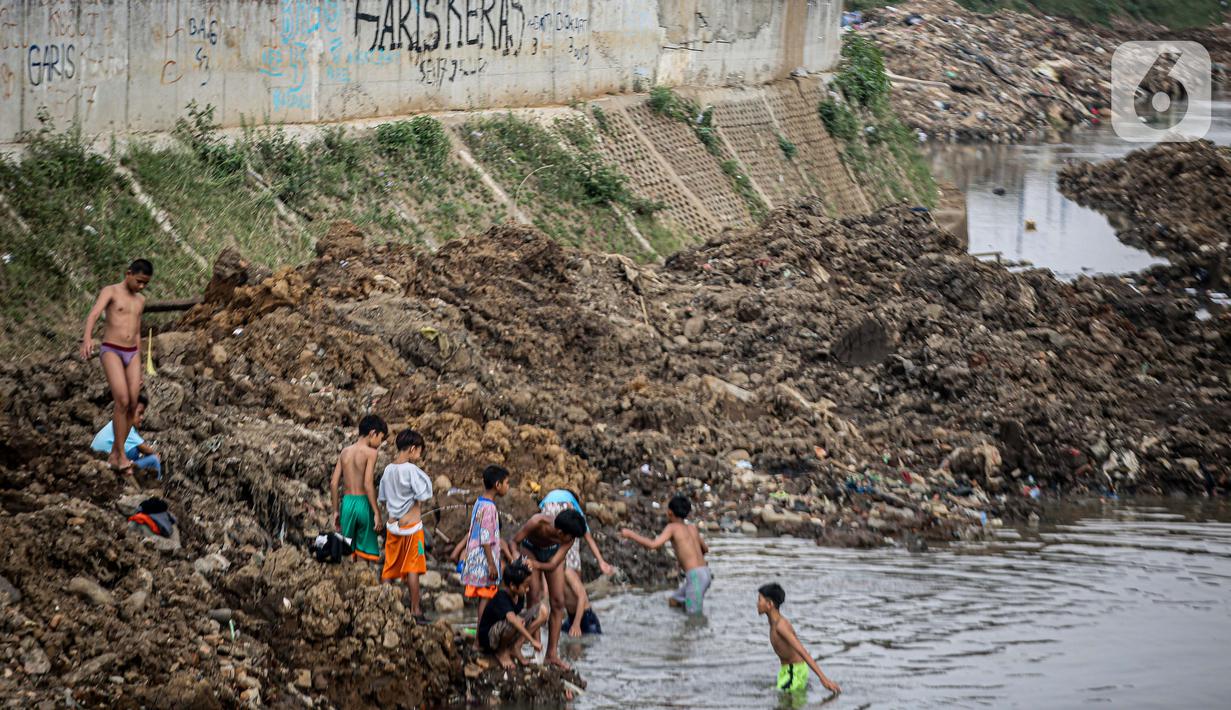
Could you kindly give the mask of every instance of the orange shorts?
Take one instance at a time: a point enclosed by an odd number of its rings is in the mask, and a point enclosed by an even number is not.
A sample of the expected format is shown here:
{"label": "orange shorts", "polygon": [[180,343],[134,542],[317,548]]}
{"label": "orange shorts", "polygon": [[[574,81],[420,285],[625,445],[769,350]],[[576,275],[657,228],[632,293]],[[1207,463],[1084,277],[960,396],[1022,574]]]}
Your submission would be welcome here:
{"label": "orange shorts", "polygon": [[490,586],[478,587],[471,585],[466,585],[464,593],[465,597],[470,598],[491,599],[497,594],[498,586]]}
{"label": "orange shorts", "polygon": [[386,537],[385,560],[381,579],[395,579],[403,577],[409,574],[426,574],[427,568],[424,547],[424,533],[420,523],[419,529],[409,535],[398,535],[389,529]]}

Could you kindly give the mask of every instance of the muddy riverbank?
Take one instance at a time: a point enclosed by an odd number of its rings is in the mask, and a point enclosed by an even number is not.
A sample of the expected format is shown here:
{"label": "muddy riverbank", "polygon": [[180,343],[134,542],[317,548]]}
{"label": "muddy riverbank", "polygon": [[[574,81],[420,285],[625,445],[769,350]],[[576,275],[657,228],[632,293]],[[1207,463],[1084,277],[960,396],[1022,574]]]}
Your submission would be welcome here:
{"label": "muddy riverbank", "polygon": [[1126,243],[1167,258],[1171,265],[1150,270],[1160,281],[1174,287],[1226,293],[1231,290],[1228,235],[1231,231],[1231,148],[1203,141],[1165,143],[1133,152],[1123,158],[1109,161],[1074,163],[1065,167],[1059,174],[1060,190],[1079,203],[1119,217],[1118,237]]}
{"label": "muddy riverbank", "polygon": [[[1113,279],[1061,282],[1042,270],[1017,273],[977,261],[925,214],[900,207],[834,221],[817,202],[774,211],[760,228],[718,238],[654,266],[563,247],[529,228],[502,226],[426,254],[406,246],[368,244],[354,227],[336,224],[310,264],[269,274],[230,254],[221,259],[203,303],[154,339],[145,434],[167,458],[165,481],[119,481],[83,451],[107,417],[108,396],[95,364],[61,360],[0,368],[0,416],[10,435],[0,449],[0,528],[16,544],[0,560],[5,581],[2,693],[30,705],[71,697],[85,704],[141,705],[172,696],[181,704],[446,704],[490,697],[561,698],[578,678],[540,670],[511,680],[468,660],[447,623],[459,601],[442,556],[464,527],[484,464],[502,463],[515,473],[515,489],[503,506],[516,521],[532,511],[534,494],[559,485],[581,490],[600,544],[633,584],[662,584],[671,578],[670,559],[614,544],[617,525],[653,529],[663,522],[659,502],[674,491],[687,493],[706,528],[792,534],[840,545],[911,547],[984,536],[1005,518],[1026,519],[1042,499],[1097,492],[1203,491],[1209,475],[1226,475],[1227,442],[1227,323],[1197,321],[1183,294],[1142,294]],[[361,567],[323,567],[301,552],[302,542],[330,525],[325,487],[334,457],[367,410],[423,432],[429,444],[424,468],[436,479],[434,569],[426,597],[442,623],[414,628],[397,593]],[[124,522],[133,505],[156,493],[180,520],[178,542],[147,539]]]}

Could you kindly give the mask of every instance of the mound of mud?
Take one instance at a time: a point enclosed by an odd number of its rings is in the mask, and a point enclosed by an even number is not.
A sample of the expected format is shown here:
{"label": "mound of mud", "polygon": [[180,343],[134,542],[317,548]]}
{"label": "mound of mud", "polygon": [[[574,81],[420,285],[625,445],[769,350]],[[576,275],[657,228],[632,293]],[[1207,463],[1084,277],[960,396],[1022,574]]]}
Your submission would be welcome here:
{"label": "mound of mud", "polygon": [[[337,225],[305,266],[257,275],[233,254],[222,258],[204,301],[152,342],[157,373],[146,384],[152,403],[143,432],[165,456],[168,476],[160,483],[117,480],[82,450],[108,416],[108,396],[96,364],[64,360],[0,369],[0,417],[10,435],[0,448],[0,528],[14,544],[0,559],[2,613],[0,693],[25,704],[72,699],[89,704],[227,705],[259,699],[272,704],[450,704],[491,698],[560,699],[578,678],[536,669],[513,679],[470,660],[446,624],[414,628],[395,588],[380,586],[367,566],[324,567],[302,554],[302,542],[330,526],[326,489],[335,456],[366,411],[423,431],[428,443],[424,467],[435,479],[432,567],[443,574],[425,582],[428,610],[457,604],[444,555],[465,529],[484,465],[502,463],[514,473],[514,491],[502,502],[507,532],[534,510],[534,496],[556,485],[579,490],[605,555],[637,583],[660,584],[671,578],[671,558],[620,542],[615,527],[658,528],[663,498],[678,490],[692,497],[700,523],[710,529],[791,532],[835,544],[870,545],[974,536],[1001,516],[1027,514],[1034,485],[1043,497],[1092,492],[1200,491],[1227,470],[1227,323],[1192,319],[1195,303],[1173,295],[1145,295],[1113,279],[1061,283],[1043,271],[1015,273],[972,259],[926,215],[899,208],[835,222],[816,201],[776,211],[755,231],[718,238],[655,266],[569,249],[530,229],[505,225],[425,254],[400,245],[367,245],[351,225]],[[181,524],[179,544],[155,543],[125,527],[125,511],[153,493],[169,501]]]}
{"label": "mound of mud", "polygon": [[1164,143],[1130,153],[1125,158],[1097,163],[1075,163],[1065,166],[1059,174],[1060,190],[1071,199],[1105,213],[1124,226],[1117,232],[1120,240],[1168,259],[1172,266],[1156,271],[1174,285],[1226,292],[1231,289],[1231,148],[1203,141]]}
{"label": "mound of mud", "polygon": [[1105,118],[1110,101],[1107,80],[1111,55],[1119,41],[1106,30],[1100,32],[1062,19],[1006,10],[986,14],[969,11],[951,0],[913,0],[864,11],[861,29],[882,49],[887,69],[895,75],[892,101],[897,112],[907,124],[941,141],[1019,142],[1035,132],[1096,123]]}

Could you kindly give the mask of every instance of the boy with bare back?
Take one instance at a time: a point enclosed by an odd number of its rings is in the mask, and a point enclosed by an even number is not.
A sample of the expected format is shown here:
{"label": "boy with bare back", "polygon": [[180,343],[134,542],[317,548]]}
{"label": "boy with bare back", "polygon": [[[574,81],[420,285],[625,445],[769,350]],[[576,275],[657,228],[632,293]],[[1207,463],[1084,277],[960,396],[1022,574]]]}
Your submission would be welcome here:
{"label": "boy with bare back", "polygon": [[626,528],[620,531],[622,536],[635,542],[648,549],[657,549],[670,541],[685,578],[680,587],[668,600],[672,606],[682,607],[690,614],[702,614],[704,596],[712,582],[712,576],[704,558],[709,549],[695,525],[688,523],[686,519],[691,512],[691,502],[685,497],[677,494],[668,502],[668,523],[658,537],[652,540]]}
{"label": "boy with bare back", "polygon": [[[378,451],[388,433],[387,425],[378,415],[366,415],[359,423],[359,440],[341,451],[333,472],[330,485],[330,494],[336,528],[343,536],[350,539],[354,558],[375,562],[380,562],[380,547],[378,533],[384,524],[377,517],[377,501],[374,473]],[[339,504],[339,487],[341,483],[343,495]]]}
{"label": "boy with bare back", "polygon": [[531,517],[513,537],[513,544],[524,556],[524,563],[531,571],[530,605],[532,606],[544,598],[544,590],[549,603],[548,640],[545,661],[564,670],[571,668],[559,655],[559,639],[565,612],[566,557],[575,540],[584,537],[587,531],[586,521],[576,510],[568,509],[552,515],[539,513]]}
{"label": "boy with bare back", "polygon": [[842,692],[840,686],[825,675],[816,662],[803,646],[790,623],[781,613],[780,609],[785,600],[785,591],[778,583],[769,583],[758,589],[757,614],[766,615],[769,625],[771,646],[781,661],[776,686],[779,693],[795,697],[788,705],[796,705],[806,694],[810,670],[815,673],[825,689],[835,694]]}
{"label": "boy with bare back", "polygon": [[85,330],[79,355],[86,361],[94,354],[93,332],[99,316],[105,314],[104,338],[99,349],[99,357],[113,397],[114,406],[113,421],[114,442],[108,460],[113,469],[119,471],[131,470],[134,466],[123,447],[135,416],[142,382],[141,363],[139,356],[141,320],[145,300],[141,293],[151,280],[153,269],[151,263],[144,259],[137,259],[130,264],[123,281],[103,287],[85,322]]}

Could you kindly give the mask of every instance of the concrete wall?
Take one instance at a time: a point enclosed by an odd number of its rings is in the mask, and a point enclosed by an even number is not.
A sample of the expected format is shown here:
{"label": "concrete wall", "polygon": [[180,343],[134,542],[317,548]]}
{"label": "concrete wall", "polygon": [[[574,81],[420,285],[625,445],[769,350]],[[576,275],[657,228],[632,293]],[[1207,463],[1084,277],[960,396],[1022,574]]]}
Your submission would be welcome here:
{"label": "concrete wall", "polygon": [[836,60],[838,0],[0,0],[0,142],[38,126],[37,115],[46,110],[61,126],[76,119],[89,134],[112,131],[169,129],[191,101],[214,105],[222,124],[330,121],[441,110],[557,104],[609,93],[624,93],[658,83],[715,86],[763,82],[786,75],[801,65],[813,71],[829,69]]}

